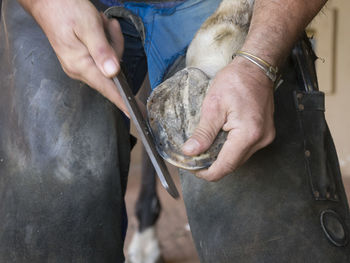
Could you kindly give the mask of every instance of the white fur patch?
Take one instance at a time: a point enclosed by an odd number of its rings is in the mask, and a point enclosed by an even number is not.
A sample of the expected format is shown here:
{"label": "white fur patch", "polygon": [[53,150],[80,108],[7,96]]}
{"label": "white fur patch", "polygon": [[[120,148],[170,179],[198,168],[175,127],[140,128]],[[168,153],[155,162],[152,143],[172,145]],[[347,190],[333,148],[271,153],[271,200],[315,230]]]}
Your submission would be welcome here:
{"label": "white fur patch", "polygon": [[137,232],[134,235],[128,249],[128,258],[126,263],[157,263],[160,258],[161,254],[158,240],[157,239],[155,231],[155,227],[149,227],[141,233]]}
{"label": "white fur patch", "polygon": [[[206,73],[210,78],[214,78],[217,72],[229,64],[232,60],[232,55],[242,47],[247,33],[247,28],[243,27],[234,23],[223,20],[221,23],[213,23],[199,29],[187,50],[186,59],[186,67],[196,67]],[[223,18],[228,13],[228,21],[234,17],[239,18],[241,23],[239,24],[249,24],[249,20],[254,4],[254,0],[223,0],[217,10],[211,17],[214,17],[220,13],[224,13]],[[226,11],[231,9],[231,13]]]}

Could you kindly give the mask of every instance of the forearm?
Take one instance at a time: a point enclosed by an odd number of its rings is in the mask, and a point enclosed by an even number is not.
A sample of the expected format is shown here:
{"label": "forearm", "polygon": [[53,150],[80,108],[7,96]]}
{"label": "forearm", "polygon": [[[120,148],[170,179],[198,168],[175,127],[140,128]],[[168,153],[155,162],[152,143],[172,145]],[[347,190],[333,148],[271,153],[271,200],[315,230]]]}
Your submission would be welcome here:
{"label": "forearm", "polygon": [[264,59],[273,65],[280,65],[288,54],[295,42],[308,24],[324,5],[327,0],[311,0],[307,1],[303,0],[255,0],[254,10],[248,35],[242,49],[251,53]]}

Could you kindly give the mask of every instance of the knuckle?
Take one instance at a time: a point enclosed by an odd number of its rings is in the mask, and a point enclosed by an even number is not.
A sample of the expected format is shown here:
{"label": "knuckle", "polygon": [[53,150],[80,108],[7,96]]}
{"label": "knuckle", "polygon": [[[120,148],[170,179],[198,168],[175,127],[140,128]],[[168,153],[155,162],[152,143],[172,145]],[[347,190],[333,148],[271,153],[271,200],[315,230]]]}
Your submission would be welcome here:
{"label": "knuckle", "polygon": [[74,78],[74,79],[79,78],[80,74],[80,72],[76,66],[72,65],[72,63],[62,63],[62,67],[64,71],[69,77]]}
{"label": "knuckle", "polygon": [[81,71],[86,72],[87,72],[89,68],[94,67],[96,67],[95,63],[91,57],[92,56],[87,55],[83,57],[80,60],[80,64],[77,64],[80,66],[78,66]]}
{"label": "knuckle", "polygon": [[207,142],[211,141],[210,142],[214,139],[215,139],[216,134],[215,136],[214,132],[213,132],[206,128],[201,127],[197,127],[197,128],[194,135],[192,136],[194,137],[200,141],[203,142],[203,141]]}
{"label": "knuckle", "polygon": [[101,44],[91,51],[92,55],[92,57],[93,55],[95,60],[99,60],[103,61],[104,60],[106,56],[113,55],[113,53],[112,48],[107,44],[109,43],[103,43],[105,44]]}
{"label": "knuckle", "polygon": [[237,167],[236,163],[227,163],[223,165],[222,173],[225,175],[227,175],[235,170]]}
{"label": "knuckle", "polygon": [[71,77],[77,78],[81,79],[83,75],[83,72],[88,72],[89,67],[91,67],[93,62],[91,58],[86,56],[78,59],[65,59],[63,63],[62,64],[65,72]]}
{"label": "knuckle", "polygon": [[263,144],[263,148],[264,147],[270,144],[274,141],[276,134],[276,132],[274,128],[270,130],[269,129],[269,133],[268,131],[264,138]]}
{"label": "knuckle", "polygon": [[120,24],[117,19],[111,19],[110,22],[112,26],[113,24],[114,30],[120,31],[121,33],[121,28]]}
{"label": "knuckle", "polygon": [[228,175],[234,171],[237,167],[236,163],[228,162],[222,162],[219,166],[215,167],[219,169],[216,169],[214,172],[213,170],[210,177],[208,177],[208,181],[214,182],[218,181],[225,176]]}
{"label": "knuckle", "polygon": [[263,137],[263,131],[261,127],[258,127],[256,126],[252,128],[251,129],[249,133],[248,139],[249,143],[254,144],[255,144],[260,141]]}

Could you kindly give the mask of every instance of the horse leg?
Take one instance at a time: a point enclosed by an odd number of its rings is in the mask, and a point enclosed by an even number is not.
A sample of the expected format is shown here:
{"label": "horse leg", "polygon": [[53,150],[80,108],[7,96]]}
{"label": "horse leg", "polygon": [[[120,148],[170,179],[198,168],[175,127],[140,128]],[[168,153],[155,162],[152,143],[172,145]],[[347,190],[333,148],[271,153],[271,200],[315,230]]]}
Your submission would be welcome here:
{"label": "horse leg", "polygon": [[[158,240],[156,236],[155,225],[159,216],[161,207],[156,188],[156,173],[152,164],[144,148],[142,148],[142,172],[141,187],[135,208],[136,217],[138,222],[138,228],[133,237],[128,249],[128,263],[157,263],[161,262],[161,254]],[[139,92],[138,97],[141,101],[145,103],[150,92],[150,87],[147,77],[142,88]]]}
{"label": "horse leg", "polygon": [[138,228],[132,238],[128,251],[129,263],[155,263],[160,262],[161,258],[159,243],[156,236],[155,225],[159,216],[161,207],[160,204],[156,189],[156,174],[144,148],[143,149],[142,179],[141,188],[135,208],[136,216],[138,223]]}

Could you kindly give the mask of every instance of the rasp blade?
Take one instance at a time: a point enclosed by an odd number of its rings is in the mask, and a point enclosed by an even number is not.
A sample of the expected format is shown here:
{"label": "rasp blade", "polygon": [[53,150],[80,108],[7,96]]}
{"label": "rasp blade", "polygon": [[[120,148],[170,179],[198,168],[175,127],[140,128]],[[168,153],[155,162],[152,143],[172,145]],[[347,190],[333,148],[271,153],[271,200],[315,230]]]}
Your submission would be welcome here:
{"label": "rasp blade", "polygon": [[114,76],[113,80],[118,89],[119,92],[122,97],[124,102],[128,109],[131,118],[135,126],[143,144],[150,159],[163,186],[172,197],[176,198],[180,197],[178,191],[172,179],[163,159],[159,155],[156,149],[152,136],[152,134],[143,116],[139,107],[131,90],[127,84],[125,78],[119,76],[119,78]]}

